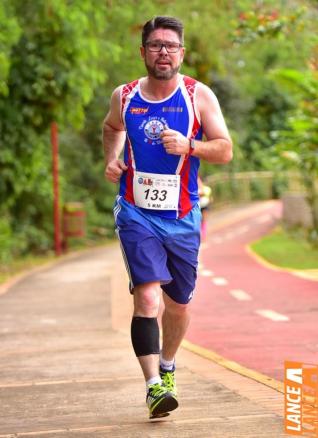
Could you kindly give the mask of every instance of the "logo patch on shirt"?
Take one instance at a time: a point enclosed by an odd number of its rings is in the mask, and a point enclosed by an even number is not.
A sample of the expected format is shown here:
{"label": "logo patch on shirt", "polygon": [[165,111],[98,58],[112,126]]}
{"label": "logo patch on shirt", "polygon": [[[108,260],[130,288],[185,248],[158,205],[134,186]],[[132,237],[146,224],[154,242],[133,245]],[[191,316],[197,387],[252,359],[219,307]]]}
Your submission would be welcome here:
{"label": "logo patch on shirt", "polygon": [[183,112],[183,107],[163,107],[162,110],[162,112]]}
{"label": "logo patch on shirt", "polygon": [[159,120],[153,119],[149,121],[145,124],[144,131],[147,137],[152,140],[156,140],[160,138],[160,136],[164,129],[164,124]]}
{"label": "logo patch on shirt", "polygon": [[138,115],[142,114],[146,114],[148,112],[149,108],[150,107],[145,108],[137,107],[131,107],[130,109],[130,113],[133,114]]}
{"label": "logo patch on shirt", "polygon": [[152,117],[148,116],[150,117],[144,119],[140,125],[138,129],[143,131],[145,135],[144,142],[153,145],[158,145],[162,144],[161,135],[165,129],[169,129],[167,121],[164,117]]}

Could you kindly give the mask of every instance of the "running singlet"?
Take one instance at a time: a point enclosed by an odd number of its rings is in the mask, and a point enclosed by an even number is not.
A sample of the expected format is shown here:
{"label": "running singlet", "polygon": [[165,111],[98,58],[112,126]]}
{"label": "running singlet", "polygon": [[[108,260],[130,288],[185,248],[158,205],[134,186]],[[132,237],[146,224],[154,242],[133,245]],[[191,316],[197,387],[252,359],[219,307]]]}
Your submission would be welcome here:
{"label": "running singlet", "polygon": [[172,129],[178,131],[188,138],[194,138],[200,140],[202,136],[201,124],[195,108],[195,95],[196,81],[190,77],[182,76],[180,81],[173,93],[164,100],[156,101],[150,101],[142,96],[139,79],[123,86],[121,93],[121,109],[122,119],[127,132],[124,153],[124,160],[129,169],[121,176],[119,193],[128,202],[140,208],[144,211],[168,219],[175,219],[184,217],[199,201],[197,181],[199,163],[199,159],[190,154],[182,155],[167,154],[160,138],[163,129]]}

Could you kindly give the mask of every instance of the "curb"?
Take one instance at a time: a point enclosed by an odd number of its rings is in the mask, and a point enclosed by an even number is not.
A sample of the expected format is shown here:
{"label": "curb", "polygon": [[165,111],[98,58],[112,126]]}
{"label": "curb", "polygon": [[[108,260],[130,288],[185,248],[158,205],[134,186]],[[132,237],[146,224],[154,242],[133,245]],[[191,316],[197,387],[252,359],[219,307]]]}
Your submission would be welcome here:
{"label": "curb", "polygon": [[314,281],[318,281],[318,269],[299,270],[290,268],[281,267],[273,264],[265,259],[254,251],[251,247],[252,243],[251,243],[247,245],[246,244],[245,249],[249,256],[251,256],[256,262],[269,269],[279,272],[286,272],[299,277],[304,278],[308,280]]}
{"label": "curb", "polygon": [[213,362],[236,373],[256,381],[281,393],[284,393],[284,384],[281,382],[264,374],[258,372],[243,366],[236,362],[227,359],[215,352],[204,348],[190,342],[184,339],[180,346],[189,351]]}

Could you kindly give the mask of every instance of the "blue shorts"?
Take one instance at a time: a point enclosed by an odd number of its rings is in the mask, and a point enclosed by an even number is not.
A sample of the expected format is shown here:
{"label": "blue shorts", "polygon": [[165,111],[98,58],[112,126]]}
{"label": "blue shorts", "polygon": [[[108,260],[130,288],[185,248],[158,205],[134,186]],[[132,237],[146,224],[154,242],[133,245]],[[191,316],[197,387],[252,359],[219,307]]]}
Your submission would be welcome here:
{"label": "blue shorts", "polygon": [[145,212],[124,200],[121,196],[117,196],[114,211],[117,235],[120,241],[124,259],[130,280],[130,288],[131,292],[136,285],[159,281],[163,290],[171,299],[180,304],[187,304],[192,297],[197,276],[198,254],[200,242],[200,235],[201,213],[198,204],[182,219],[167,219]]}

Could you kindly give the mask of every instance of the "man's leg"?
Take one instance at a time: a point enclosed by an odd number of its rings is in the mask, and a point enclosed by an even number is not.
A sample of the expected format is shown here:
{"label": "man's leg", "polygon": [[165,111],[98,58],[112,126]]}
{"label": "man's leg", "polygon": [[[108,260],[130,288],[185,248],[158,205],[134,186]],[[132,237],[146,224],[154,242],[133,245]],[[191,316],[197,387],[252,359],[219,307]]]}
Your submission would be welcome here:
{"label": "man's leg", "polygon": [[[134,288],[134,309],[133,318],[137,318],[141,317],[146,318],[157,318],[159,309],[160,297],[160,282],[153,282],[140,285]],[[151,379],[157,376],[159,377],[158,369],[159,365],[159,354],[148,354],[146,355],[137,356],[143,372],[146,382]],[[159,332],[157,341],[159,346]]]}
{"label": "man's leg", "polygon": [[168,412],[177,408],[178,403],[175,397],[162,382],[159,372],[159,328],[157,318],[159,307],[160,297],[159,293],[160,289],[160,282],[153,282],[134,287],[134,312],[132,320],[131,331],[132,342],[135,352],[140,364],[146,381],[147,391],[146,401],[149,409],[150,418],[156,418],[162,416],[168,415]]}
{"label": "man's leg", "polygon": [[182,341],[188,327],[190,319],[189,310],[189,304],[180,304],[172,300],[167,294],[163,292],[163,296],[165,307],[162,317],[162,350],[161,354],[163,359],[167,361],[173,361],[177,351]]}
{"label": "man's leg", "polygon": [[163,294],[165,307],[162,317],[162,324],[163,340],[162,349],[160,355],[160,375],[165,385],[172,394],[176,397],[177,395],[177,388],[175,376],[175,356],[185,334],[189,323],[190,318],[188,308],[189,304],[179,304],[171,299],[166,293]]}

